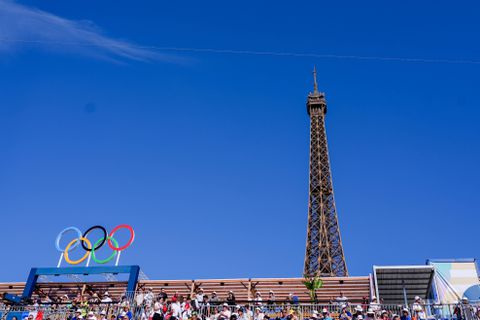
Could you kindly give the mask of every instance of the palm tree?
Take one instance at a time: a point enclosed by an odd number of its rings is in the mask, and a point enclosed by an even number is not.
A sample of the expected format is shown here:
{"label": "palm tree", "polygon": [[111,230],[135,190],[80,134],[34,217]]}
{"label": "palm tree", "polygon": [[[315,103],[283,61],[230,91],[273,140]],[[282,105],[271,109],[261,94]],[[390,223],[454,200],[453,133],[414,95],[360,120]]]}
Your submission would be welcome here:
{"label": "palm tree", "polygon": [[312,303],[316,303],[317,301],[317,295],[316,290],[320,289],[323,285],[323,282],[318,275],[312,276],[304,275],[304,281],[302,281],[302,282],[309,291],[310,298]]}

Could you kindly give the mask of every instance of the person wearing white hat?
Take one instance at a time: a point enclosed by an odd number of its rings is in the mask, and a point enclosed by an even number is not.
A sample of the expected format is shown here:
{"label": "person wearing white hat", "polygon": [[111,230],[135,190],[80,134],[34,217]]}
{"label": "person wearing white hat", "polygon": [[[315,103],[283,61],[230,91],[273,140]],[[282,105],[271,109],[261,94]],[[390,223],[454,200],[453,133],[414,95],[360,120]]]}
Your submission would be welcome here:
{"label": "person wearing white hat", "polygon": [[94,314],[93,311],[89,311],[91,312],[88,312],[87,316],[87,320],[97,320],[97,319]]}
{"label": "person wearing white hat", "polygon": [[358,317],[361,316],[362,316],[362,320],[363,318],[363,308],[359,305],[357,305],[354,310],[355,311],[353,315],[352,316],[352,320],[358,320]]}
{"label": "person wearing white hat", "polygon": [[275,304],[276,299],[275,296],[274,292],[271,290],[270,289],[267,301],[267,304],[272,305],[270,304]]}
{"label": "person wearing white hat", "polygon": [[256,307],[254,311],[254,313],[253,320],[263,320],[265,316],[265,315],[259,307]]}
{"label": "person wearing white hat", "polygon": [[110,292],[106,291],[103,296],[103,299],[100,301],[103,303],[111,303],[112,301],[112,300],[109,295],[109,293]]}
{"label": "person wearing white hat", "polygon": [[313,310],[312,314],[311,319],[318,319],[319,317],[318,312],[317,310]]}
{"label": "person wearing white hat", "polygon": [[339,320],[352,320],[352,314],[348,311],[347,306],[346,304],[342,304],[340,307],[339,317],[338,315]]}
{"label": "person wearing white hat", "polygon": [[368,320],[374,320],[375,318],[375,312],[370,308],[369,308],[366,313],[366,315],[365,319]]}
{"label": "person wearing white hat", "polygon": [[371,308],[375,313],[379,311],[380,311],[381,307],[377,300],[376,296],[372,296],[372,299],[370,303],[369,308]]}
{"label": "person wearing white hat", "polygon": [[222,306],[222,311],[221,311],[219,316],[218,319],[222,320],[228,320],[232,314],[229,307],[229,304],[225,303]]}
{"label": "person wearing white hat", "polygon": [[76,309],[75,312],[75,316],[71,319],[74,320],[80,319],[80,317],[82,314],[82,310],[80,309]]}
{"label": "person wearing white hat", "polygon": [[100,313],[100,320],[107,320],[106,315],[106,311],[104,310],[103,309]]}
{"label": "person wearing white hat", "polygon": [[403,308],[402,311],[402,315],[400,317],[401,320],[411,320],[410,312],[409,312],[408,308]]}
{"label": "person wearing white hat", "polygon": [[422,305],[423,303],[420,297],[419,296],[415,296],[414,302],[412,306],[412,312],[414,316],[418,319],[426,319],[426,315]]}
{"label": "person wearing white hat", "polygon": [[320,318],[322,320],[332,320],[332,318],[330,316],[329,311],[325,308],[322,309],[322,314]]}
{"label": "person wearing white hat", "polygon": [[130,307],[128,305],[124,305],[126,306],[123,306],[123,310],[122,314],[124,313],[126,314],[122,317],[126,316],[128,319],[132,319],[133,315],[131,311],[130,312]]}
{"label": "person wearing white hat", "polygon": [[380,314],[380,319],[384,320],[388,320],[390,319],[389,316],[388,312],[386,310],[382,310]]}

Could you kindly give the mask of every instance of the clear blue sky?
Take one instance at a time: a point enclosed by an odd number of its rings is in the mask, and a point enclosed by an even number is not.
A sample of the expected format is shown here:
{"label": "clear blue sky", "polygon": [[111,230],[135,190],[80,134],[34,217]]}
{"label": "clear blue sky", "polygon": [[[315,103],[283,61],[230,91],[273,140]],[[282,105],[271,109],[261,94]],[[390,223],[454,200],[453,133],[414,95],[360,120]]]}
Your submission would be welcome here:
{"label": "clear blue sky", "polygon": [[347,262],[351,275],[367,275],[374,265],[423,264],[427,258],[457,258],[478,257],[480,130],[480,63],[440,63],[166,51],[137,47],[143,46],[198,48],[455,60],[480,60],[480,5],[475,1],[336,2],[316,1],[83,1],[24,1],[0,0],[0,67],[0,207],[3,243],[0,281],[24,280],[31,266],[56,266],[55,235],[72,224],[84,229],[99,223],[111,228],[120,223],[131,223],[137,231],[136,242],[122,257],[122,264],[140,264],[150,279],[301,276],[303,265],[307,216],[309,121],[304,103],[312,87],[311,69],[317,65],[320,89],[326,92],[329,107],[327,126],[337,207]]}

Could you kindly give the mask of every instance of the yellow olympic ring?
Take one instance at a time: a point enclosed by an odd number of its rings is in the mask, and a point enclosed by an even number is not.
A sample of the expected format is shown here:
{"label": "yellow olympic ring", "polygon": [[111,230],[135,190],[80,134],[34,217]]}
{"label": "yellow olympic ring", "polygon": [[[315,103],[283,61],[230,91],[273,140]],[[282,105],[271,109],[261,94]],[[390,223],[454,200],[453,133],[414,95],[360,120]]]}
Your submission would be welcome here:
{"label": "yellow olympic ring", "polygon": [[68,251],[72,245],[78,241],[83,241],[87,243],[88,247],[88,249],[91,249],[92,247],[91,243],[88,239],[84,237],[81,237],[73,240],[65,247],[64,254],[65,261],[70,264],[75,265],[80,263],[84,261],[90,255],[90,251],[86,251],[85,255],[81,258],[77,260],[73,261],[69,258],[68,253]]}

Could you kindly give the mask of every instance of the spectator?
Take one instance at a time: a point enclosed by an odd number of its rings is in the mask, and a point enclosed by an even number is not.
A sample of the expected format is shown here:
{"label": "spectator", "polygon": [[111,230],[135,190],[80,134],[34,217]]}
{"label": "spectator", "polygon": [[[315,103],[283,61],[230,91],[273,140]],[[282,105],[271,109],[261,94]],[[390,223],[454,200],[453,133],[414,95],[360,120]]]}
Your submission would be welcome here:
{"label": "spectator", "polygon": [[75,315],[72,319],[72,320],[76,320],[80,319],[80,317],[82,314],[82,310],[80,309],[76,309],[75,314]]}
{"label": "spectator", "polygon": [[100,313],[100,315],[99,319],[102,320],[107,320],[106,313],[105,309],[104,311],[103,309]]}
{"label": "spectator", "polygon": [[144,295],[144,301],[145,305],[149,306],[151,307],[154,301],[155,297],[153,292],[153,288],[151,287],[149,287],[147,291]]}
{"label": "spectator", "polygon": [[340,296],[335,299],[335,302],[339,305],[343,304],[347,304],[348,302],[348,298],[342,293],[344,292],[340,292]]}
{"label": "spectator", "polygon": [[123,308],[125,306],[129,305],[129,303],[127,299],[126,295],[123,295],[121,299],[121,302],[118,304]]}
{"label": "spectator", "polygon": [[385,320],[389,320],[389,316],[387,311],[386,310],[382,310],[380,314],[380,319]]}
{"label": "spectator", "polygon": [[161,288],[160,290],[159,297],[163,299],[165,301],[167,301],[168,297],[167,293],[165,292],[164,288]]}
{"label": "spectator", "polygon": [[299,301],[298,296],[297,296],[293,293],[291,293],[288,295],[287,302],[293,304],[298,304]]}
{"label": "spectator", "polygon": [[463,315],[465,320],[471,320],[475,319],[476,315],[476,313],[473,307],[469,303],[469,301],[467,297],[463,297],[462,299],[462,303]]}
{"label": "spectator", "polygon": [[192,311],[196,311],[199,309],[194,307],[196,300],[195,298],[191,299],[192,298],[187,298],[185,301],[180,303],[181,307],[181,317],[182,319],[186,319],[190,318]]}
{"label": "spectator", "polygon": [[253,320],[263,320],[265,315],[264,314],[260,308],[256,306],[254,315]]}
{"label": "spectator", "polygon": [[245,309],[242,307],[241,306],[238,310],[238,315],[237,319],[240,320],[250,320],[245,313]]}
{"label": "spectator", "polygon": [[261,293],[257,291],[254,299],[255,305],[261,306],[262,304],[263,299],[262,298]]}
{"label": "spectator", "polygon": [[277,316],[276,320],[287,320],[288,314],[287,316],[287,312],[284,308],[283,310],[282,308],[280,316]]}
{"label": "spectator", "polygon": [[97,318],[95,316],[93,311],[90,311],[89,313],[88,311],[87,318],[85,319],[90,320],[97,320]]}
{"label": "spectator", "polygon": [[107,290],[104,294],[103,299],[100,301],[103,303],[111,303],[112,301],[112,300],[109,295],[109,293]]}
{"label": "spectator", "polygon": [[460,303],[456,305],[453,311],[453,315],[455,316],[456,320],[463,320],[463,315],[461,310]]}
{"label": "spectator", "polygon": [[175,295],[173,298],[172,296],[170,307],[171,320],[180,319],[182,312],[180,303],[177,301],[177,297]]}
{"label": "spectator", "polygon": [[319,318],[319,315],[317,310],[313,310],[310,319],[315,320]]}
{"label": "spectator", "polygon": [[267,304],[272,305],[270,304],[275,304],[275,300],[276,301],[274,292],[271,289],[269,292],[268,301],[267,299]]}
{"label": "spectator", "polygon": [[352,314],[347,310],[347,306],[346,304],[342,304],[340,308],[339,319],[340,320],[352,320]]}
{"label": "spectator", "polygon": [[162,315],[163,308],[163,304],[159,301],[156,301],[153,306],[153,312],[154,314],[157,313],[160,315]]}
{"label": "spectator", "polygon": [[405,307],[402,311],[402,316],[399,318],[402,320],[411,320],[411,317],[408,309],[406,308]]}
{"label": "spectator", "polygon": [[252,320],[254,316],[254,313],[252,309],[247,305],[245,305],[244,307],[246,318],[247,316],[248,320]]}
{"label": "spectator", "polygon": [[220,307],[214,307],[213,310],[212,315],[210,319],[213,320],[218,320],[220,316],[220,313],[222,308]]}
{"label": "spectator", "polygon": [[325,320],[332,320],[328,311],[326,308],[323,308],[322,311],[322,315],[320,319]]}
{"label": "spectator", "polygon": [[375,318],[375,312],[370,308],[369,308],[366,313],[366,318],[364,319],[369,320],[374,320]]}
{"label": "spectator", "polygon": [[233,291],[229,291],[226,301],[228,304],[228,305],[232,306],[236,305],[236,299],[234,294]]}
{"label": "spectator", "polygon": [[129,305],[124,305],[123,308],[123,313],[125,313],[124,317],[124,319],[126,315],[129,318],[127,319],[132,319],[132,311],[131,313]]}
{"label": "spectator", "polygon": [[[363,308],[359,305],[357,305],[354,310],[355,310],[355,312],[352,316],[352,320],[363,320]],[[358,317],[361,316],[361,319]]]}
{"label": "spectator", "polygon": [[376,313],[380,311],[381,307],[377,300],[376,296],[373,296],[369,306],[370,310],[371,309]]}
{"label": "spectator", "polygon": [[199,288],[197,292],[196,297],[198,304],[202,303],[204,294],[204,292],[202,288]]}
{"label": "spectator", "polygon": [[225,303],[224,302],[222,310],[223,309],[220,313],[218,317],[218,319],[222,320],[226,320],[230,319],[231,315],[232,315],[229,306],[229,304]]}
{"label": "spectator", "polygon": [[[198,298],[195,293],[194,293],[191,299],[189,298],[188,297],[187,302],[190,306],[192,310],[197,311],[199,310],[200,306],[200,301],[199,303]],[[203,295],[202,298],[203,300]]]}
{"label": "spectator", "polygon": [[214,291],[213,291],[211,296],[209,300],[209,303],[212,305],[218,305],[219,301],[219,299],[216,292]]}
{"label": "spectator", "polygon": [[413,315],[417,318],[415,319],[426,319],[426,316],[423,307],[423,303],[420,297],[416,295],[415,300],[412,306]]}
{"label": "spectator", "polygon": [[207,317],[207,318],[210,317],[210,306],[209,299],[208,295],[203,295],[203,299],[200,304],[199,306],[200,312],[201,315]]}

